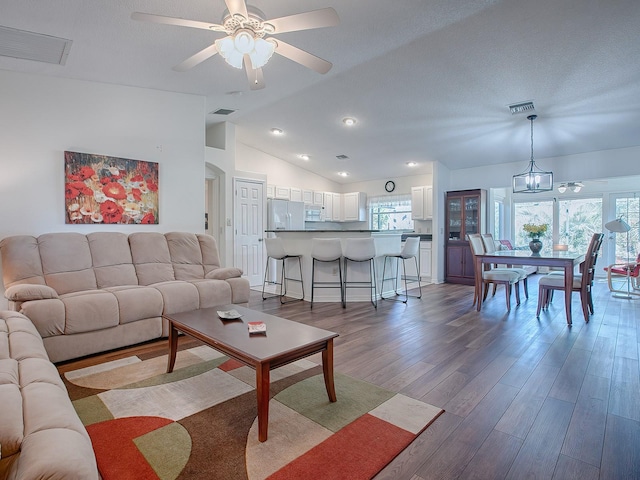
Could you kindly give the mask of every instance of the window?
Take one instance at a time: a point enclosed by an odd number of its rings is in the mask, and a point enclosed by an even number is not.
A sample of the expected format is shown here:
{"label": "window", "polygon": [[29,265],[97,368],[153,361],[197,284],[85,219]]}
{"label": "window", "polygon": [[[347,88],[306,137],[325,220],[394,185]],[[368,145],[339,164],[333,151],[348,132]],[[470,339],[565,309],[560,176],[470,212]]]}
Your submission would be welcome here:
{"label": "window", "polygon": [[568,245],[570,250],[581,251],[586,251],[593,234],[602,232],[602,198],[586,198],[582,199],[570,199],[558,201],[558,230],[557,243]]}
{"label": "window", "polygon": [[370,197],[368,202],[369,206],[371,229],[383,231],[396,231],[413,230],[414,226],[411,216],[411,195],[384,195],[386,196]]}
{"label": "window", "polygon": [[636,258],[640,250],[640,199],[634,195],[633,197],[624,197],[615,199],[615,218],[621,218],[628,223],[631,228],[628,238],[628,246],[627,243],[627,236],[624,232],[615,234],[615,263],[625,263]]}
{"label": "window", "polygon": [[530,238],[524,231],[522,227],[526,224],[547,224],[549,228],[545,238],[549,240],[543,240],[544,249],[551,249],[552,245],[551,236],[553,221],[553,200],[548,201],[534,202],[524,202],[514,203],[514,225],[515,233],[514,240],[515,242],[514,247],[521,247],[529,244]]}

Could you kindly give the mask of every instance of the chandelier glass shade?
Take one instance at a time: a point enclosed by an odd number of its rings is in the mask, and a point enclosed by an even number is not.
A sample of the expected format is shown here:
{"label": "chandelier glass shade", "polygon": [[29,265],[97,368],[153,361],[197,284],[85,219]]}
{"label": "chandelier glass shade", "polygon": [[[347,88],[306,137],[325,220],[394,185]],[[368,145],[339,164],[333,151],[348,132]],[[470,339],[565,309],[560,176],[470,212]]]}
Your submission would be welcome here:
{"label": "chandelier glass shade", "polygon": [[513,193],[535,193],[549,191],[553,190],[553,173],[539,169],[534,161],[533,148],[533,122],[537,117],[537,115],[531,115],[527,117],[531,123],[531,156],[528,170],[519,174],[513,176]]}
{"label": "chandelier glass shade", "polygon": [[276,45],[273,41],[254,36],[253,32],[247,29],[242,29],[231,35],[215,41],[216,49],[229,65],[242,70],[244,56],[248,55],[251,61],[251,67],[255,69],[263,67],[269,60],[275,51]]}

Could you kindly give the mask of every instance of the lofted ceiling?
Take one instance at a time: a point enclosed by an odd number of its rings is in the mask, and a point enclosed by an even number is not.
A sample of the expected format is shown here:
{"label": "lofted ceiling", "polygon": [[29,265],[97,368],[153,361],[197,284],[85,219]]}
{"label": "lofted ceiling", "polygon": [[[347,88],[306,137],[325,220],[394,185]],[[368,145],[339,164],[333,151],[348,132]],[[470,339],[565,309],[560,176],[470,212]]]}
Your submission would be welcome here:
{"label": "lofted ceiling", "polygon": [[[535,159],[640,145],[640,2],[636,0],[367,0],[249,1],[269,19],[332,6],[342,21],[335,27],[282,34],[276,37],[334,63],[332,69],[323,76],[276,54],[263,69],[266,89],[250,91],[243,71],[230,68],[218,54],[185,73],[171,69],[221,36],[204,30],[132,21],[131,14],[136,11],[220,23],[226,6],[223,0],[156,1],[152,0],[0,0],[0,26],[73,40],[64,66],[0,56],[0,69],[150,88],[206,96],[207,113],[226,108],[236,111],[228,116],[208,113],[203,121],[207,126],[226,121],[235,124],[238,141],[340,183],[347,183],[431,172],[431,162],[439,161],[452,170],[483,165],[522,161],[523,170],[530,156],[530,126],[525,114],[511,115],[507,105],[530,100],[535,103]],[[346,116],[357,118],[356,125],[347,129],[341,121]],[[273,127],[281,128],[285,134],[276,138],[268,132]],[[337,177],[337,171],[349,171],[349,178]],[[307,162],[297,157],[303,152],[311,157]],[[411,170],[405,163],[412,161],[419,164]]]}

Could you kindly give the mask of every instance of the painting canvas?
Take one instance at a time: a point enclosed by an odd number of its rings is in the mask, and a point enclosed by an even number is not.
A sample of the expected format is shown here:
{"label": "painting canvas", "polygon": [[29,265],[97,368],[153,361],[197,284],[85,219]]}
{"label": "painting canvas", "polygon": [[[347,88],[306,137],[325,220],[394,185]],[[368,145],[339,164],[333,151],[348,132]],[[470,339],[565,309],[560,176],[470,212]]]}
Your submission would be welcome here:
{"label": "painting canvas", "polygon": [[65,151],[65,216],[67,224],[159,224],[158,204],[158,163],[92,154]]}

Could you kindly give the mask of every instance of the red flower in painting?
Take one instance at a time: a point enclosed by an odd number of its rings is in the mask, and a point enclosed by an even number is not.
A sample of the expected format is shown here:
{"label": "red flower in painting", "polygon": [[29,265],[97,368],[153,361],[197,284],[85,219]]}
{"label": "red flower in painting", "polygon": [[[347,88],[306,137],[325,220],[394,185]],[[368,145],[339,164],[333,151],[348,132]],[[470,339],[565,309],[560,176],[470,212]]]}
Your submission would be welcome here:
{"label": "red flower in painting", "polygon": [[80,179],[79,175],[69,174],[67,177],[69,181],[75,182],[76,181],[80,181]]}
{"label": "red flower in painting", "polygon": [[91,177],[95,174],[95,170],[88,166],[84,166],[79,170],[78,175],[81,180],[84,180]]}
{"label": "red flower in painting", "polygon": [[140,222],[142,224],[155,224],[155,218],[153,214],[154,213],[147,213],[142,219]]}
{"label": "red flower in painting", "polygon": [[80,191],[76,188],[75,188],[73,183],[67,183],[65,186],[65,198],[67,199],[71,199],[75,198],[79,195]]}
{"label": "red flower in painting", "polygon": [[109,224],[114,223],[118,223],[122,218],[123,209],[114,202],[112,201],[104,201],[100,206],[100,212],[103,217],[103,222]]}
{"label": "red flower in painting", "polygon": [[151,181],[147,181],[147,188],[151,191],[156,192],[158,189],[158,185]]}
{"label": "red flower in painting", "polygon": [[139,189],[135,188],[132,188],[131,190],[131,194],[135,200],[139,202],[141,199],[142,193]]}
{"label": "red flower in painting", "polygon": [[88,187],[87,187],[85,183],[81,181],[77,181],[70,184],[68,185],[70,185],[81,193],[85,195],[89,196],[93,195],[93,191]]}
{"label": "red flower in painting", "polygon": [[102,190],[104,194],[108,197],[115,199],[126,199],[127,196],[124,187],[118,183],[114,182],[109,182],[104,186]]}
{"label": "red flower in painting", "polygon": [[129,180],[132,182],[142,182],[144,179],[142,175],[139,174],[134,176]]}
{"label": "red flower in painting", "polygon": [[100,183],[103,185],[105,185],[111,182],[111,181],[110,177],[104,177],[100,178]]}

